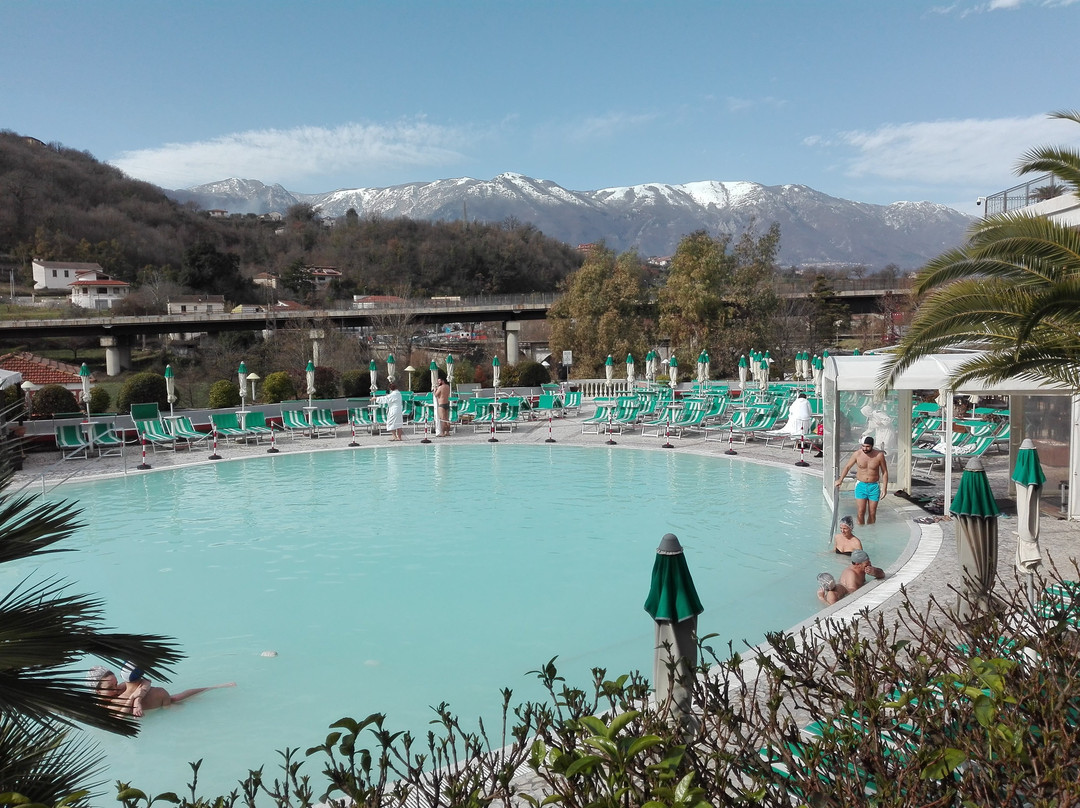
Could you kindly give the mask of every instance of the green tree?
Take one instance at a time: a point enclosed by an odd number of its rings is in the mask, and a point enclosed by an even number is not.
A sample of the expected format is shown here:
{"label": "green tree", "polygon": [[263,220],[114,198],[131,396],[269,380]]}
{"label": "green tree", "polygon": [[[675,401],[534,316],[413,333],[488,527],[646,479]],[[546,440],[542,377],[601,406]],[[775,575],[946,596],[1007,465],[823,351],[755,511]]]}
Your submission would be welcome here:
{"label": "green tree", "polygon": [[[919,303],[918,311],[887,369],[888,382],[920,358],[956,345],[983,349],[985,353],[961,364],[952,380],[953,385],[976,379],[993,382],[1011,378],[1052,381],[1080,391],[1080,232],[1076,228],[1023,212],[984,218],[971,227],[966,245],[935,258],[917,275],[913,289]],[[1017,167],[1018,173],[1049,172],[1080,197],[1080,151],[1046,146],[1028,151]],[[1080,111],[1054,112],[1050,116],[1080,123]]]}
{"label": "green tree", "polygon": [[264,381],[262,392],[263,400],[268,403],[280,403],[281,401],[292,400],[296,398],[296,385],[287,371],[277,371],[267,375]]}
{"label": "green tree", "polygon": [[600,244],[588,256],[582,267],[567,278],[564,292],[551,308],[548,319],[551,330],[550,338],[553,355],[559,356],[563,350],[572,350],[574,357],[573,371],[578,378],[601,375],[607,354],[624,358],[629,352],[642,357],[648,349],[651,328],[646,317],[648,296],[644,281],[642,261],[636,252],[626,252],[617,257],[613,251]]}
{"label": "green tree", "polygon": [[245,302],[254,299],[254,286],[251,281],[240,274],[240,257],[233,253],[222,253],[213,244],[201,243],[186,250],[184,265],[179,274],[179,279],[182,284],[196,291],[223,295],[231,302]]}
{"label": "green tree", "polygon": [[670,339],[673,349],[686,360],[693,360],[703,348],[708,351],[715,366],[723,373],[734,374],[739,355],[754,347],[768,347],[772,342],[773,319],[778,307],[773,285],[780,234],[779,225],[775,223],[762,236],[756,237],[749,229],[735,241],[729,234],[711,238],[705,231],[698,231],[683,238],[672,261],[667,280],[659,294],[660,332]]}
{"label": "green tree", "polygon": [[282,274],[281,281],[286,288],[292,291],[303,301],[309,300],[314,294],[316,288],[315,283],[304,259],[298,258],[288,264]]}
{"label": "green tree", "polygon": [[810,296],[810,341],[813,352],[818,353],[823,349],[836,347],[837,337],[840,329],[846,327],[850,320],[849,309],[836,297],[831,283],[825,275],[819,274],[815,276]]}
{"label": "green tree", "polygon": [[80,408],[73,393],[62,385],[55,384],[44,386],[35,393],[32,400],[32,414],[36,416],[51,417],[58,413],[66,413],[79,412]]}
{"label": "green tree", "polygon": [[[50,805],[89,786],[101,762],[97,750],[84,741],[72,740],[70,722],[79,722],[129,736],[137,733],[138,724],[109,710],[86,685],[81,671],[72,671],[73,664],[82,665],[87,654],[118,666],[132,659],[158,679],[182,656],[173,644],[163,637],[119,633],[105,628],[103,601],[71,592],[67,583],[51,578],[25,578],[0,599],[0,635],[3,649],[0,664],[0,793],[15,792],[35,803]],[[0,458],[0,563],[32,558],[62,550],[53,546],[79,530],[78,509],[70,502],[45,502],[36,496],[13,496],[6,492],[13,476],[7,456]]]}

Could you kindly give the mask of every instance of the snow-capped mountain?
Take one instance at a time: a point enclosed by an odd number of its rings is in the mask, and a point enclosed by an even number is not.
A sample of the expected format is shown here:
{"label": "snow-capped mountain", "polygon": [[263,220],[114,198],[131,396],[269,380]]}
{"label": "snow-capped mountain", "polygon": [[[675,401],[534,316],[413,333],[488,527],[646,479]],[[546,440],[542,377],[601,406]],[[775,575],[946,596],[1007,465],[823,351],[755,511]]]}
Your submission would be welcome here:
{"label": "snow-capped mountain", "polygon": [[553,182],[505,172],[489,180],[462,178],[412,183],[384,188],[359,188],[319,194],[291,193],[279,185],[267,186],[258,181],[233,179],[168,193],[179,200],[238,213],[285,212],[291,204],[310,203],[323,217],[336,218],[353,209],[360,215],[399,216],[427,220],[474,220],[497,222],[512,219],[535,226],[549,236],[574,244],[600,241],[619,252],[634,247],[644,255],[671,255],[682,236],[700,229],[713,233],[738,233],[753,223],[760,231],[777,221],[781,228],[780,260],[783,265],[860,264],[879,268],[891,263],[914,269],[945,250],[961,244],[971,218],[945,206],[927,202],[899,202],[888,205],[865,204],[832,197],[801,185],[764,186],[753,182],[702,181],[679,185],[653,183],[591,191],[570,191]]}

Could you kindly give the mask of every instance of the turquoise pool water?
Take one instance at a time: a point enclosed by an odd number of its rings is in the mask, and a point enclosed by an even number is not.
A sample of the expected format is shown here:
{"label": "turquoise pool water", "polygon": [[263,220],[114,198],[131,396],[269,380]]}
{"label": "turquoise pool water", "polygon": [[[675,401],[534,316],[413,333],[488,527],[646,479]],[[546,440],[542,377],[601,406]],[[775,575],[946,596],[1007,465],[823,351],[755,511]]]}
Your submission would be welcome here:
{"label": "turquoise pool water", "polygon": [[[279,748],[315,746],[337,718],[386,712],[388,728],[425,734],[433,705],[445,700],[473,728],[478,714],[493,728],[503,686],[514,689],[515,701],[540,697],[528,672],[554,656],[567,681],[584,686],[594,665],[615,673],[651,670],[653,623],[643,609],[656,546],[667,531],[680,537],[704,607],[698,631],[757,644],[765,631],[787,628],[817,611],[814,575],[846,566],[828,547],[829,519],[818,478],[781,468],[672,452],[484,444],[394,447],[272,456],[64,486],[50,498],[78,499],[88,526],[68,544],[83,551],[45,558],[37,574],[60,574],[106,599],[108,624],[125,631],[161,633],[177,638],[186,652],[169,690],[236,680],[237,687],[203,694],[179,706],[150,713],[137,740],[97,734],[110,759],[109,779],[125,779],[147,791],[180,790],[189,779],[188,762],[202,758],[201,794],[227,791],[251,768],[275,766]],[[879,567],[893,563],[911,536],[908,524],[884,510],[878,525],[857,530]],[[3,565],[0,584],[12,587],[32,568]]]}

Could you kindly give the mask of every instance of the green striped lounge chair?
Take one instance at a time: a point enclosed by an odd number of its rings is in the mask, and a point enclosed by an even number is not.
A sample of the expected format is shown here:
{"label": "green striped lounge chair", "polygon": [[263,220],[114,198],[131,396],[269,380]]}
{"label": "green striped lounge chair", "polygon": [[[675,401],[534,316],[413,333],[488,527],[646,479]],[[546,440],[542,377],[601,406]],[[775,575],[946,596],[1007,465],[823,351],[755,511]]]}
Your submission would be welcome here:
{"label": "green striped lounge chair", "polygon": [[[333,411],[329,408],[320,408],[312,411],[312,427],[315,435],[321,434],[325,432],[330,432],[336,438],[340,425],[335,422]],[[375,411],[377,420],[381,411],[383,420],[379,423],[385,423],[385,410],[381,408]]]}
{"label": "green striped lounge chair", "polygon": [[160,448],[171,450],[175,450],[176,439],[160,419],[138,419],[134,421],[140,440],[151,444],[155,453]]}
{"label": "green striped lounge chair", "polygon": [[250,411],[246,413],[243,424],[244,429],[252,436],[255,437],[257,443],[261,442],[262,438],[271,436],[273,431],[273,427],[266,419],[266,414],[262,411]]}
{"label": "green striped lounge chair", "polygon": [[97,452],[99,457],[112,456],[123,456],[125,443],[124,439],[118,435],[110,424],[102,422],[92,422],[91,427],[91,441],[93,450]]}
{"label": "green striped lounge chair", "polygon": [[282,428],[286,431],[294,438],[297,432],[307,435],[311,430],[311,426],[308,422],[306,414],[303,409],[283,409],[281,411]]}
{"label": "green striped lounge chair", "polygon": [[80,459],[89,459],[89,442],[83,432],[81,423],[56,426],[55,431],[55,439],[57,447],[61,450],[63,460]]}
{"label": "green striped lounge chair", "polygon": [[246,441],[250,434],[240,425],[237,413],[233,412],[218,412],[209,414],[213,432],[227,439],[232,438],[235,442]]}
{"label": "green striped lounge chair", "polygon": [[194,445],[200,442],[207,443],[210,437],[210,433],[199,432],[194,426],[190,418],[186,416],[176,416],[168,419],[170,430],[175,439],[186,441],[189,446]]}

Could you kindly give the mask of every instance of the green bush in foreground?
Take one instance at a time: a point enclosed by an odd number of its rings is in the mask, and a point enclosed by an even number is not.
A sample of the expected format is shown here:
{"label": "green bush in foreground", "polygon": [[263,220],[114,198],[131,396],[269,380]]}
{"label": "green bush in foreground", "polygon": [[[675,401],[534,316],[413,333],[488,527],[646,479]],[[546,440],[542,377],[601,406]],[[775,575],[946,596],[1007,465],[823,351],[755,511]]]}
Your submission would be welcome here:
{"label": "green bush in foreground", "polygon": [[117,397],[117,411],[129,414],[132,404],[151,403],[156,402],[162,411],[168,409],[166,380],[163,375],[150,372],[141,372],[133,375],[125,381]]}
{"label": "green bush in foreground", "polygon": [[288,372],[284,371],[277,371],[267,375],[264,381],[262,391],[262,400],[267,403],[279,403],[283,401],[296,399],[296,386]]}
{"label": "green bush in foreground", "polygon": [[44,386],[37,390],[32,399],[32,415],[40,417],[52,417],[57,413],[71,413],[81,411],[73,393],[62,385],[53,384]]}
{"label": "green bush in foreground", "polygon": [[676,723],[665,708],[647,705],[648,685],[637,673],[612,679],[596,668],[589,686],[567,686],[552,661],[536,672],[549,694],[544,702],[512,705],[512,691],[504,689],[502,725],[467,732],[443,704],[434,709],[433,730],[423,739],[388,729],[385,715],[340,719],[319,746],[283,751],[279,776],[252,771],[229,796],[198,798],[197,774],[187,797],[149,796],[123,784],[117,798],[128,808],[167,802],[185,806],[310,806],[323,800],[334,806],[566,806],[570,808],[703,808],[707,806],[1068,806],[1080,799],[1080,758],[1075,753],[1080,727],[1080,635],[1069,626],[1080,610],[1066,599],[1047,620],[1031,621],[1019,581],[1002,590],[1006,608],[963,627],[936,603],[920,609],[907,602],[890,624],[880,615],[863,617],[858,623],[769,635],[763,651],[753,649],[745,659],[727,648],[721,660],[710,646],[711,637],[701,638],[701,660],[693,686],[696,720]]}

